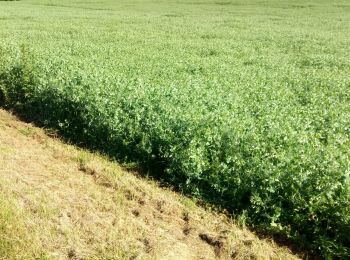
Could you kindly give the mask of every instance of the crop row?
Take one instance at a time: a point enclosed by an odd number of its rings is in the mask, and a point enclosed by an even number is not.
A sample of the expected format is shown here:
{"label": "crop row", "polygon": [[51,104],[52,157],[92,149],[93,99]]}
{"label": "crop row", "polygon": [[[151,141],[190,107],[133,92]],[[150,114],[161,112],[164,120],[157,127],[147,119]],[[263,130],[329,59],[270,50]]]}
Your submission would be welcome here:
{"label": "crop row", "polygon": [[301,241],[326,255],[349,256],[350,211],[349,200],[349,162],[350,118],[348,82],[346,78],[336,81],[331,77],[327,80],[318,78],[311,71],[299,76],[289,71],[288,80],[283,81],[278,71],[267,76],[265,71],[256,75],[242,87],[239,82],[233,89],[231,84],[222,85],[214,80],[210,83],[193,80],[165,85],[133,77],[113,74],[108,70],[81,69],[74,61],[64,61],[60,58],[44,59],[24,47],[7,49],[3,46],[0,67],[0,99],[3,106],[13,108],[46,126],[55,128],[68,138],[91,148],[101,150],[122,160],[138,162],[146,169],[187,192],[229,209],[233,214],[250,224],[263,229],[285,234]]}

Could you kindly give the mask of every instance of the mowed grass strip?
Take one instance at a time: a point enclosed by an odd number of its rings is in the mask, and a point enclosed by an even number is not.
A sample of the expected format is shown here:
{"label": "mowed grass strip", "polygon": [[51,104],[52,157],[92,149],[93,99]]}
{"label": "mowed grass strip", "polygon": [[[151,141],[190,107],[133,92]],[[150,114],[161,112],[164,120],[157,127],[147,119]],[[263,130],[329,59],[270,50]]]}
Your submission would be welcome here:
{"label": "mowed grass strip", "polygon": [[260,239],[245,228],[239,227],[225,216],[197,206],[194,200],[179,195],[167,189],[160,188],[157,182],[140,178],[101,156],[79,149],[47,136],[42,130],[22,122],[0,109],[0,231],[0,259],[128,259],[132,258],[153,259],[228,259],[232,257],[239,259],[253,258],[258,259],[299,259],[286,248],[279,247],[271,241]]}

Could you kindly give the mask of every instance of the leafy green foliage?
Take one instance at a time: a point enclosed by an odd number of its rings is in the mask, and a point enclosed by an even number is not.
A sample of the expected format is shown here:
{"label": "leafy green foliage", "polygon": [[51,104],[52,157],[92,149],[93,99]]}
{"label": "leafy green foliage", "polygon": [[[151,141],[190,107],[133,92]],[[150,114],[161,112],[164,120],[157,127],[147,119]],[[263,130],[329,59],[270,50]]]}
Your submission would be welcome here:
{"label": "leafy green foliage", "polygon": [[[327,257],[349,257],[350,209],[350,158],[350,41],[348,27],[350,5],[345,1],[334,2],[315,0],[306,5],[303,1],[269,1],[264,4],[254,1],[239,1],[215,2],[211,1],[145,2],[90,1],[82,3],[67,1],[54,2],[33,0],[26,5],[5,5],[0,10],[0,62],[0,102],[32,117],[46,126],[55,127],[63,134],[76,142],[101,150],[126,161],[136,161],[187,192],[230,209],[237,216],[244,215],[250,225],[288,235]],[[21,19],[10,20],[15,14]]]}

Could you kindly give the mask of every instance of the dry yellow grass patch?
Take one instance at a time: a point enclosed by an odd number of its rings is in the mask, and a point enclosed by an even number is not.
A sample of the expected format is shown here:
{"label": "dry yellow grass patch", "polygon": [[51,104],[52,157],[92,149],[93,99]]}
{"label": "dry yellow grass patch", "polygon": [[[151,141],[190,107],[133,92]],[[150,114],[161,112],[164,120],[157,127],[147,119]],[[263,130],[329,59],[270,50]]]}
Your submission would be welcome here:
{"label": "dry yellow grass patch", "polygon": [[56,259],[211,259],[219,258],[226,259],[232,258],[245,259],[297,259],[285,248],[279,247],[270,241],[258,239],[254,234],[237,226],[225,216],[199,207],[190,199],[158,186],[156,182],[140,178],[101,156],[93,154],[49,137],[40,129],[19,121],[13,116],[0,109],[0,254],[5,259],[23,259],[27,258]]}

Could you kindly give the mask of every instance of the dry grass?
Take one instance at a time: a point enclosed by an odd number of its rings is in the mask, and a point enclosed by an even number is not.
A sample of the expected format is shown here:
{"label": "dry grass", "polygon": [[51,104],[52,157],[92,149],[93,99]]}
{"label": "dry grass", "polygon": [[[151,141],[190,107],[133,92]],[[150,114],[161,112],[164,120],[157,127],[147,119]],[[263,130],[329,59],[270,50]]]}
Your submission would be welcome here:
{"label": "dry grass", "polygon": [[236,225],[225,216],[199,207],[192,200],[160,187],[153,181],[140,178],[102,157],[63,143],[56,139],[49,137],[40,129],[19,121],[13,116],[0,109],[0,255],[5,259],[25,259],[29,258],[54,259],[208,259],[220,258],[225,259],[233,258],[242,259],[296,259],[286,248],[277,247],[272,241],[262,240],[247,230]]}

